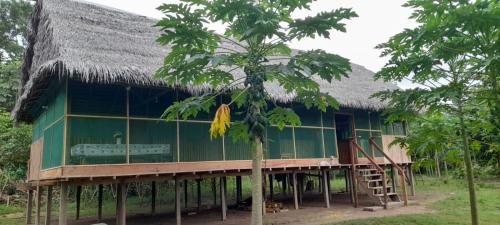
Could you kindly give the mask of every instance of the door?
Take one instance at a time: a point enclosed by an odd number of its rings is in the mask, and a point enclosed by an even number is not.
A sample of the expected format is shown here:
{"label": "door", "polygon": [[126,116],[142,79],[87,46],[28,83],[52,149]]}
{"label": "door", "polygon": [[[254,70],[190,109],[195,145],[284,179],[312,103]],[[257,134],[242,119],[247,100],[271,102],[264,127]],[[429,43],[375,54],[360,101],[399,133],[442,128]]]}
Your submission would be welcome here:
{"label": "door", "polygon": [[350,142],[354,136],[353,122],[353,118],[351,114],[335,114],[336,135],[337,141],[338,147],[337,145],[339,156],[339,164],[352,164],[350,146]]}

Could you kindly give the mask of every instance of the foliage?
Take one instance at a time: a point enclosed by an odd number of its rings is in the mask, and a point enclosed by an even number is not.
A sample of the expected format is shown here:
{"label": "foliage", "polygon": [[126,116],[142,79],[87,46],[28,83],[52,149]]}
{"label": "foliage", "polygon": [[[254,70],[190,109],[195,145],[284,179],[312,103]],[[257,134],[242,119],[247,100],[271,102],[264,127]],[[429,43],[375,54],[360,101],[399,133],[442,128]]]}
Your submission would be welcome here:
{"label": "foliage", "polygon": [[29,158],[29,153],[31,142],[31,126],[25,125],[21,125],[18,127],[13,127],[9,113],[0,111],[0,164],[1,172],[11,178],[17,180],[24,179],[27,167],[27,162]]}
{"label": "foliage", "polygon": [[27,27],[29,23],[29,14],[31,13],[32,7],[29,1],[21,0],[0,0],[0,62],[19,60],[23,53],[24,47],[26,45]]}
{"label": "foliage", "polygon": [[8,111],[12,110],[13,106],[14,106],[17,95],[18,88],[20,84],[20,72],[19,70],[20,66],[20,62],[16,61],[8,63],[4,64],[5,63],[0,63],[0,109]]}

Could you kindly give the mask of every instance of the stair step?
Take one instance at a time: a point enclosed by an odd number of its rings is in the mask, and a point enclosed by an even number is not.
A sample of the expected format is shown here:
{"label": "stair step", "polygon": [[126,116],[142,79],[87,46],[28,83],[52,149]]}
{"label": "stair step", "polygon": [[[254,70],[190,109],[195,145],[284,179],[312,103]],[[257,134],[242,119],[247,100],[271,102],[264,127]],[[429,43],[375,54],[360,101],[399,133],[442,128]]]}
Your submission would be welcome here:
{"label": "stair step", "polygon": [[[384,196],[383,192],[382,194],[374,194],[374,196],[379,197],[383,197]],[[397,193],[391,192],[386,194],[389,196],[392,195],[397,195]]]}
{"label": "stair step", "polygon": [[368,182],[378,182],[383,180],[381,179],[374,179],[370,180],[365,180]]}
{"label": "stair step", "polygon": [[369,177],[378,176],[382,176],[382,174],[366,174],[362,176]]}
{"label": "stair step", "polygon": [[[383,189],[383,186],[376,186],[374,187],[367,187],[370,189]],[[390,186],[385,187],[389,189],[392,187]]]}

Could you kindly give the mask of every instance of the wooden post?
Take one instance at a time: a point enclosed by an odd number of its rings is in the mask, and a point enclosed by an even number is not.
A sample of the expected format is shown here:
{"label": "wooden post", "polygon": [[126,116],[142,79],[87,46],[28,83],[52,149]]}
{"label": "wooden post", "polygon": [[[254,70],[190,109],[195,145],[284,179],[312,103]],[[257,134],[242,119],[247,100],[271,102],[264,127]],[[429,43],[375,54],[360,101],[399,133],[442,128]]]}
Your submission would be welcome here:
{"label": "wooden post", "polygon": [[[333,200],[332,193],[331,184],[330,180],[331,181],[330,171],[325,172],[327,173],[327,186],[328,194],[330,202],[334,201]],[[335,173],[333,173],[333,178],[335,181]]]}
{"label": "wooden post", "polygon": [[31,224],[32,222],[32,216],[33,198],[33,190],[29,189],[27,193],[28,196],[27,197],[26,216],[26,224]]}
{"label": "wooden post", "polygon": [[295,209],[298,210],[299,208],[298,198],[297,193],[298,195],[297,191],[298,193],[297,186],[297,173],[294,171],[292,175],[293,185],[294,204]]}
{"label": "wooden post", "polygon": [[322,173],[323,189],[325,204],[326,208],[329,208],[330,206],[329,192],[328,185],[329,182],[327,173],[329,173],[325,170],[324,169]]}
{"label": "wooden post", "polygon": [[299,205],[302,205],[303,203],[304,186],[304,174],[297,174],[298,184],[298,191]]}
{"label": "wooden post", "polygon": [[288,186],[287,179],[288,175],[286,174],[284,174],[282,178],[282,193],[281,193],[283,197],[286,196],[287,196],[287,184]]}
{"label": "wooden post", "polygon": [[391,178],[392,188],[392,192],[396,192],[397,183],[397,179],[398,175],[397,174],[397,170],[392,166],[390,167],[391,171]]}
{"label": "wooden post", "polygon": [[126,188],[126,184],[122,182],[121,182],[117,184],[116,196],[117,194],[116,217],[116,225],[126,225],[126,196],[127,192]]}
{"label": "wooden post", "polygon": [[151,186],[151,215],[153,215],[154,216],[156,212],[156,204],[157,186],[155,181],[152,181]]}
{"label": "wooden post", "polygon": [[41,203],[43,191],[43,188],[41,186],[37,186],[36,189],[36,198],[35,202],[36,204],[35,221],[35,225],[41,225],[40,221],[41,211]]}
{"label": "wooden post", "polygon": [[357,208],[358,206],[357,184],[356,173],[356,166],[357,162],[356,157],[357,152],[355,152],[352,140],[350,143],[351,159],[351,166],[352,164],[351,173],[351,177],[352,191],[354,198],[354,207]]}
{"label": "wooden post", "polygon": [[226,201],[226,181],[225,183],[226,177],[221,177],[220,180],[220,189],[221,207],[221,220],[224,221],[226,220],[226,214],[227,210]]}
{"label": "wooden post", "polygon": [[176,178],[175,181],[175,203],[176,219],[176,223],[177,225],[181,225],[181,191],[180,182],[178,178]]}
{"label": "wooden post", "polygon": [[387,209],[388,207],[388,201],[387,186],[385,169],[382,173],[382,181],[383,189],[384,199],[383,197],[384,201],[384,209]]}
{"label": "wooden post", "polygon": [[100,184],[98,186],[98,204],[97,213],[98,221],[101,221],[102,219],[102,214],[103,198],[103,186],[104,185]]}
{"label": "wooden post", "polygon": [[323,193],[324,188],[323,187],[323,181],[321,171],[318,171],[318,189],[319,193]]}
{"label": "wooden post", "polygon": [[270,200],[273,201],[274,195],[273,174],[269,174],[269,182],[270,196]]}
{"label": "wooden post", "polygon": [[188,208],[188,181],[186,180],[184,180],[184,186],[183,184],[184,192],[184,208]]}
{"label": "wooden post", "polygon": [[197,211],[200,212],[201,208],[201,179],[198,179],[196,180],[197,184]]}
{"label": "wooden post", "polygon": [[410,183],[411,187],[410,185],[411,196],[415,196],[415,181],[414,174],[412,169],[412,165],[410,163],[407,167],[409,179],[410,181]]}
{"label": "wooden post", "polygon": [[77,186],[76,193],[76,210],[75,219],[78,220],[80,219],[80,212],[81,198],[82,186]]}
{"label": "wooden post", "polygon": [[237,204],[240,204],[242,201],[242,177],[240,176],[236,176],[236,200]]}
{"label": "wooden post", "polygon": [[48,186],[47,191],[46,208],[45,225],[50,225],[51,219],[52,201],[53,188],[52,186]]}
{"label": "wooden post", "polygon": [[60,184],[60,194],[59,213],[59,225],[67,225],[67,194],[68,184],[63,182],[63,183]]}

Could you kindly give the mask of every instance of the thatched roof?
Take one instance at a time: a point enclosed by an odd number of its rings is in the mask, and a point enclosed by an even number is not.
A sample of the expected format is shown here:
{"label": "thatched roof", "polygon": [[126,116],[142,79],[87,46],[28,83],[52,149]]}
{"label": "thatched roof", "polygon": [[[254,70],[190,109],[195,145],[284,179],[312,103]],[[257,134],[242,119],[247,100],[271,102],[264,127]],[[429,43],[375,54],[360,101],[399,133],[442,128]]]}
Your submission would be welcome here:
{"label": "thatched roof", "polygon": [[[32,19],[32,28],[28,37],[29,45],[26,51],[22,72],[22,88],[17,102],[13,112],[15,118],[22,121],[30,121],[28,110],[38,97],[42,95],[50,79],[66,78],[77,79],[87,82],[112,83],[125,83],[133,85],[162,85],[162,82],[153,78],[154,72],[161,66],[164,56],[168,54],[168,48],[160,46],[155,40],[159,35],[158,28],[154,27],[156,20],[127,12],[80,1],[70,0],[38,0]],[[320,82],[322,91],[329,93],[339,101],[342,106],[347,107],[380,110],[386,105],[377,99],[371,99],[370,96],[377,91],[398,88],[393,84],[373,80],[374,73],[359,65],[352,64],[352,71],[349,77],[332,83]],[[271,97],[278,102],[293,102],[294,96],[287,93],[275,83],[267,83],[266,88]],[[200,92],[200,87],[186,89],[193,92]],[[241,71],[236,71],[235,76],[242,76]],[[229,45],[225,47],[236,47]]]}

